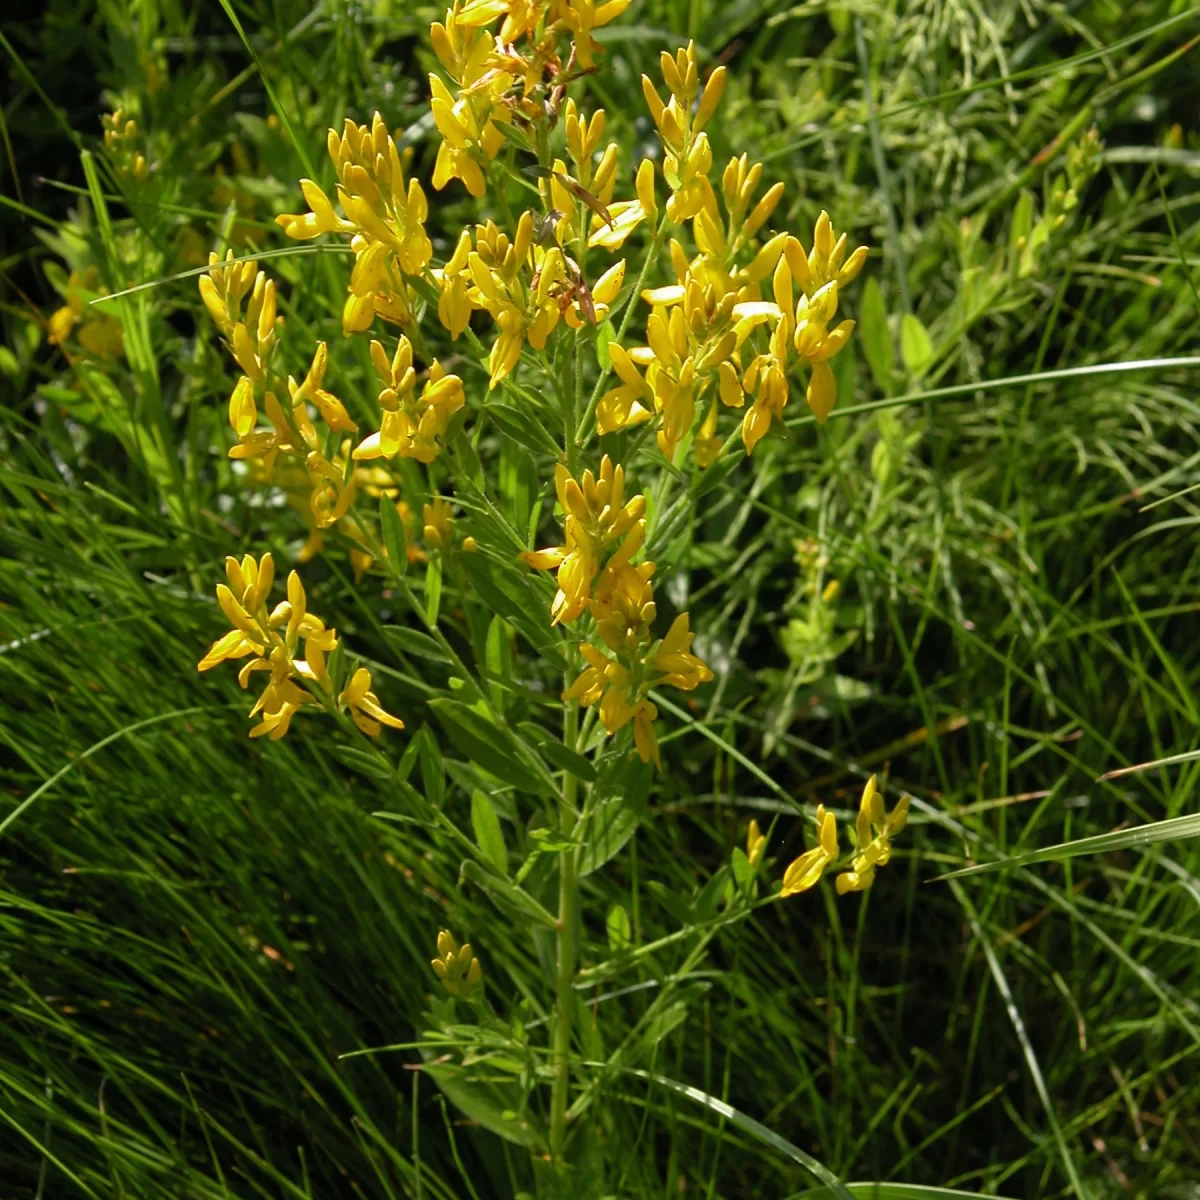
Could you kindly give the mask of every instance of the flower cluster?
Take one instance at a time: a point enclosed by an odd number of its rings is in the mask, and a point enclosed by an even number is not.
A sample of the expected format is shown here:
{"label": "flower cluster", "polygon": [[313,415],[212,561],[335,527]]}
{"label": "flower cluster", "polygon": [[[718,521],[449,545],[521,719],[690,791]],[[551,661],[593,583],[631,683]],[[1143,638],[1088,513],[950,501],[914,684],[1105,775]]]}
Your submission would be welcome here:
{"label": "flower cluster", "polygon": [[[633,172],[632,195],[619,197],[620,148],[605,138],[605,111],[584,112],[566,93],[569,83],[595,67],[600,49],[593,34],[627,9],[628,0],[456,0],[430,31],[438,69],[429,76],[431,116],[440,138],[431,184],[439,192],[456,179],[477,199],[493,189],[506,216],[518,154],[533,156],[539,205],[499,224],[490,218],[460,231],[446,260],[435,263],[425,194],[380,113],[365,127],[348,120],[326,140],[336,180],[335,200],[309,178],[300,183],[309,211],[276,218],[288,237],[305,241],[325,234],[349,239],[354,258],[341,318],[344,335],[368,332],[378,320],[406,327],[392,350],[370,341],[380,422],[363,436],[342,402],[324,386],[329,350],[320,342],[302,381],[279,375],[275,285],[252,264],[212,258],[200,292],[240,371],[228,408],[237,443],[229,452],[271,478],[277,457],[285,457],[290,482],[276,479],[294,505],[302,496],[310,531],[300,561],[320,549],[324,530],[340,521],[357,579],[381,551],[353,504],[359,491],[396,506],[407,532],[408,560],[430,559],[431,586],[440,588],[442,556],[474,549],[474,539],[456,534],[440,466],[423,475],[428,497],[420,517],[401,497],[390,463],[401,458],[406,481],[439,458],[467,397],[462,379],[426,354],[419,322],[433,312],[451,338],[485,354],[489,392],[502,385],[522,405],[530,392],[517,370],[542,371],[563,400],[566,447],[554,479],[562,520],[562,544],[521,554],[527,566],[557,573],[549,623],[578,626],[580,669],[562,693],[564,702],[590,706],[609,735],[629,726],[642,761],[657,761],[655,688],[695,689],[713,674],[695,653],[688,612],[655,637],[654,562],[644,560],[646,498],[626,495],[626,469],[606,453],[595,472],[573,466],[591,431],[604,438],[645,423],[672,465],[689,441],[702,470],[720,455],[720,414],[736,408],[747,455],[785,413],[796,367],[805,370],[807,403],[819,423],[828,418],[837,396],[830,360],[847,344],[855,322],[836,323],[840,294],[867,262],[821,211],[807,249],[791,232],[770,227],[784,191],[743,153],[716,174],[708,130],[727,87],[724,66],[702,75],[694,44],[661,57],[662,88],[643,76],[643,94],[662,145],[662,157],[643,157]],[[234,629],[215,644],[200,666],[251,655],[240,676],[269,671],[254,735],[281,736],[302,704],[318,703],[349,713],[368,734],[400,723],[383,711],[362,668],[336,697],[324,660],[337,638],[307,611],[299,578],[291,573],[287,601],[268,612],[270,555],[232,564],[218,597]],[[642,345],[596,334],[597,353],[616,378],[600,385],[580,426],[587,342],[562,339],[606,320],[626,281],[623,257],[592,273],[589,251],[618,252],[644,223],[652,239],[639,293],[627,303],[647,306]],[[904,806],[887,817],[871,781],[864,796],[851,868],[838,878],[839,891],[867,888],[904,820]],[[836,820],[818,809],[818,843],[787,868],[783,895],[807,891],[838,858]],[[478,965],[444,933],[435,967],[452,991],[478,984]],[[664,244],[671,267],[667,282],[655,284],[651,271]],[[762,857],[766,842],[755,823],[746,848],[751,864]],[[471,323],[484,312],[494,329],[484,350]],[[667,199],[659,213],[659,174]]]}
{"label": "flower cluster", "polygon": [[564,545],[522,554],[523,561],[538,569],[557,569],[558,590],[551,605],[552,623],[571,621],[589,611],[602,646],[584,642],[580,650],[587,666],[562,696],[565,701],[577,700],[586,707],[598,703],[600,723],[611,735],[632,722],[635,744],[643,761],[658,760],[657,741],[653,725],[658,709],[647,697],[652,688],[665,684],[688,691],[713,678],[710,669],[690,651],[693,638],[686,612],[677,617],[664,639],[655,640],[650,630],[657,613],[650,581],[656,568],[653,562],[631,565],[645,538],[645,497],[640,495],[624,500],[625,472],[605,455],[597,478],[587,469],[579,482],[560,464],[556,469],[556,488],[564,516]]}
{"label": "flower cluster", "polygon": [[371,359],[380,383],[378,398],[382,414],[380,431],[363,439],[353,451],[354,460],[368,460],[378,458],[407,457],[429,464],[438,455],[450,418],[465,402],[462,380],[456,375],[446,373],[436,359],[431,363],[428,375],[419,395],[416,390],[417,378],[413,365],[413,348],[408,338],[402,335],[390,363],[381,342],[373,340],[370,346]]}
{"label": "flower cluster", "polygon": [[849,870],[837,875],[836,886],[839,894],[865,890],[873,884],[875,868],[887,864],[891,854],[891,841],[906,825],[910,797],[902,796],[890,814],[886,814],[882,793],[877,786],[876,776],[872,775],[864,788],[856,821],[856,851]]}
{"label": "flower cluster", "polygon": [[[433,184],[438,190],[457,177],[474,197],[483,197],[487,187],[486,172],[506,140],[505,130],[517,126],[529,127],[544,115],[547,102],[553,108],[563,95],[560,80],[574,67],[585,71],[593,69],[598,48],[591,33],[622,15],[631,0],[611,0],[597,5],[594,0],[457,0],[444,20],[431,26],[431,42],[451,85],[434,73],[430,74],[431,110],[442,140],[435,168]],[[562,35],[571,37],[573,51],[565,63],[557,46]],[[503,17],[496,34],[485,30]]]}
{"label": "flower cluster", "polygon": [[[277,334],[275,283],[251,261],[234,262],[231,251],[224,263],[211,253],[209,273],[200,276],[199,287],[204,303],[242,373],[231,394],[227,412],[238,443],[227,452],[233,460],[262,459],[264,472],[269,476],[280,453],[302,461],[309,482],[311,511],[319,528],[326,528],[345,516],[355,496],[356,483],[343,462],[331,461],[322,451],[326,440],[315,427],[309,406],[316,410],[320,420],[332,431],[353,434],[358,428],[339,399],[323,387],[328,360],[327,344],[319,342],[304,380],[299,383],[290,375],[284,380],[274,369]],[[268,429],[259,426],[259,401],[268,421]],[[289,403],[287,410],[278,398],[286,387]]]}
{"label": "flower cluster", "polygon": [[[701,467],[710,464],[717,451],[717,402],[743,409],[747,393],[754,397],[742,420],[742,439],[749,454],[788,404],[788,372],[796,362],[811,369],[807,400],[818,422],[826,420],[836,400],[836,385],[828,362],[846,343],[855,325],[851,320],[829,327],[837,311],[838,291],[856,276],[867,259],[865,246],[849,255],[846,235],[837,238],[824,211],[815,224],[810,253],[795,236],[780,231],[756,247],[757,236],[775,210],[784,191],[778,182],[754,200],[764,170],[744,155],[730,160],[722,173],[720,199],[709,178],[713,160],[704,126],[725,90],[723,67],[713,72],[701,95],[693,45],[673,57],[664,53],[661,67],[672,98],[665,105],[651,81],[643,76],[644,92],[665,146],[664,177],[671,191],[666,214],[675,222],[690,220],[697,253],[691,257],[677,239],[669,247],[676,282],[641,293],[650,307],[645,346],[609,349],[619,382],[602,396],[596,412],[597,431],[603,435],[659,416],[658,446],[671,459],[692,429],[699,406],[710,401],[694,446]],[[770,326],[769,341],[755,348],[757,327]],[[764,299],[761,286],[770,279],[773,299]],[[639,176],[639,197],[654,195]],[[803,293],[793,306],[793,282]]]}
{"label": "flower cluster", "polygon": [[342,316],[344,333],[361,332],[370,327],[376,315],[391,323],[406,324],[412,321],[412,299],[406,278],[420,276],[430,261],[433,249],[424,227],[429,205],[417,179],[406,180],[402,157],[379,112],[369,128],[346,119],[342,135],[330,129],[326,143],[338,182],[337,197],[345,217],[339,217],[325,192],[311,179],[299,181],[310,210],[307,214],[282,214],[275,219],[291,239],[306,240],[328,233],[350,235],[355,259]]}
{"label": "flower cluster", "polygon": [[479,961],[468,942],[460,947],[450,931],[443,930],[438,933],[437,944],[438,955],[430,964],[448,992],[455,997],[471,1000],[482,986],[482,972]]}
{"label": "flower cluster", "polygon": [[597,479],[589,469],[584,471],[581,482],[575,480],[561,463],[555,469],[555,486],[564,521],[564,544],[546,549],[521,554],[522,560],[536,569],[557,569],[558,590],[551,605],[552,624],[573,620],[583,613],[592,597],[593,584],[601,568],[615,572],[628,565],[644,544],[646,501],[641,494],[625,500],[625,470],[604,455]]}
{"label": "flower cluster", "polygon": [[325,657],[337,647],[337,632],[308,610],[306,594],[298,574],[293,570],[287,578],[287,598],[268,610],[267,604],[275,575],[273,557],[267,552],[259,561],[248,555],[240,561],[230,556],[226,561],[226,583],[216,586],[217,601],[233,629],[215,641],[197,667],[202,673],[227,660],[250,657],[238,673],[239,684],[246,689],[253,673],[269,672],[267,684],[249,715],[263,714],[260,723],[251,729],[250,736],[278,739],[285,735],[296,712],[303,706],[313,704],[349,714],[364,733],[378,737],[384,724],[400,730],[404,723],[384,710],[371,689],[371,677],[366,668],[359,668],[336,698]]}
{"label": "flower cluster", "polygon": [[135,120],[127,117],[121,107],[102,117],[104,144],[110,155],[114,166],[118,172],[128,176],[138,183],[144,181],[150,172],[146,157],[141,151],[138,127]]}
{"label": "flower cluster", "polygon": [[[876,776],[871,775],[862,793],[855,831],[855,850],[848,869],[837,875],[836,887],[839,894],[866,890],[873,884],[875,868],[890,861],[892,839],[903,829],[907,819],[910,798],[903,796],[890,815],[886,813]],[[827,869],[838,857],[836,818],[821,805],[816,812],[818,843],[792,862],[785,871],[781,896],[785,898],[808,890],[815,886]]]}

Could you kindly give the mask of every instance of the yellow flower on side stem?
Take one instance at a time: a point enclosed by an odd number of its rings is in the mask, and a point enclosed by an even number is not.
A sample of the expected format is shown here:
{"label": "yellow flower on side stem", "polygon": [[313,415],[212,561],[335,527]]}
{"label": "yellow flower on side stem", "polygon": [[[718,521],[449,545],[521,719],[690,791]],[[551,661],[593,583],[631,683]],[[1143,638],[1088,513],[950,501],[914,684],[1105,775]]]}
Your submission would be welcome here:
{"label": "yellow flower on side stem", "polygon": [[372,679],[369,671],[361,666],[355,672],[350,682],[338,698],[339,707],[348,710],[357,727],[370,737],[380,736],[382,724],[397,729],[404,729],[404,722],[385,711],[381,706],[377,696],[371,690]]}
{"label": "yellow flower on side stem", "polygon": [[698,63],[694,43],[690,43],[673,56],[664,50],[660,57],[661,72],[671,98],[664,104],[649,76],[642,75],[643,94],[664,146],[663,175],[672,192],[665,208],[670,219],[679,222],[692,218],[704,207],[712,192],[707,176],[712,165],[712,153],[704,127],[713,115],[724,91],[726,70],[722,65],[713,70],[701,94]]}
{"label": "yellow flower on side stem", "polygon": [[434,269],[432,273],[439,289],[438,317],[441,323],[451,334],[452,340],[456,341],[467,327],[474,307],[471,301],[469,291],[472,282],[468,262],[472,247],[470,232],[464,229],[461,233],[454,253],[444,267]]}
{"label": "yellow flower on side stem", "polygon": [[815,886],[828,866],[838,855],[836,820],[833,814],[820,805],[815,813],[818,830],[818,844],[793,861],[785,871],[781,896],[785,898],[804,892]]}
{"label": "yellow flower on side stem", "polygon": [[460,946],[450,932],[443,930],[438,933],[437,944],[438,955],[430,965],[450,995],[471,1000],[482,984],[482,973],[479,961],[469,943]]}
{"label": "yellow flower on side stem", "polygon": [[[226,660],[252,656],[238,673],[239,686],[246,688],[253,673],[269,671],[268,683],[250,713],[251,718],[262,712],[262,721],[249,732],[251,737],[267,736],[275,741],[285,735],[296,712],[306,704],[321,704],[321,700],[301,686],[303,679],[325,684],[324,655],[337,645],[336,633],[307,609],[307,598],[297,572],[290,572],[287,582],[288,598],[268,612],[266,604],[275,577],[273,558],[268,552],[259,561],[248,555],[240,561],[232,557],[226,558],[226,582],[216,588],[218,602],[234,629],[215,641],[197,667],[204,672]],[[305,660],[297,657],[303,642]]]}
{"label": "yellow flower on side stem", "polygon": [[437,74],[429,74],[432,116],[441,138],[433,176],[433,188],[440,191],[452,178],[459,178],[472,196],[479,198],[485,194],[486,182],[482,167],[495,157],[506,141],[497,124],[510,124],[513,116],[503,100],[515,82],[508,57],[498,50],[495,39],[480,26],[495,18],[486,14],[493,6],[467,5],[478,15],[464,17],[457,5],[446,13],[445,23],[435,22],[430,30],[432,44],[439,61],[458,89],[455,95]]}
{"label": "yellow flower on side stem", "polygon": [[746,857],[751,866],[756,865],[762,855],[766,842],[766,836],[761,833],[757,820],[752,818],[749,824],[746,847]]}
{"label": "yellow flower on side stem", "polygon": [[872,774],[864,788],[856,821],[856,850],[850,870],[838,875],[836,885],[839,894],[866,890],[873,884],[876,867],[886,865],[891,855],[891,839],[902,830],[907,820],[909,797],[903,795],[891,814],[886,813],[881,792],[878,788],[876,776]]}
{"label": "yellow flower on side stem", "polygon": [[98,269],[90,266],[85,272],[72,271],[68,279],[64,296],[65,303],[51,315],[48,321],[48,341],[61,347],[77,326],[76,339],[86,352],[98,358],[115,359],[124,353],[123,330],[118,320],[90,304],[91,294],[98,296],[106,295],[108,290],[100,283]]}
{"label": "yellow flower on side stem", "polygon": [[311,365],[302,383],[298,385],[292,376],[288,377],[288,387],[293,407],[309,401],[314,405],[327,425],[334,431],[352,433],[357,430],[357,425],[353,422],[341,401],[336,396],[322,388],[328,357],[326,342],[321,341],[318,345]]}
{"label": "yellow flower on side stem", "polygon": [[594,29],[600,28],[619,17],[629,6],[631,0],[608,0],[599,4],[592,0],[554,0],[553,17],[568,27],[574,36],[576,62],[584,70],[591,70],[595,64],[594,57],[600,47],[591,36]]}
{"label": "yellow flower on side stem", "polygon": [[652,223],[657,219],[658,210],[654,190],[654,167],[650,159],[643,159],[636,174],[635,181],[636,199],[606,204],[611,223],[599,214],[593,214],[588,242],[588,247],[600,247],[610,250],[619,249],[635,229],[646,219]]}

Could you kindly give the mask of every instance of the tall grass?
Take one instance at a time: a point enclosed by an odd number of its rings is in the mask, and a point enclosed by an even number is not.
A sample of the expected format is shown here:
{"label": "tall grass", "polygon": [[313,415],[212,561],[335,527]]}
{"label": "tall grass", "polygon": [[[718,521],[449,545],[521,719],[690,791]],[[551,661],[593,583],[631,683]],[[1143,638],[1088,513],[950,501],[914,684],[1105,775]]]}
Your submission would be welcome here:
{"label": "tall grass", "polygon": [[[824,205],[872,254],[874,333],[842,357],[840,409],[820,433],[800,422],[748,472],[721,483],[676,546],[684,563],[664,593],[690,608],[718,683],[676,722],[627,855],[586,877],[586,912],[626,911],[635,954],[609,971],[609,929],[585,927],[576,1055],[592,1096],[578,1195],[790,1196],[814,1186],[795,1149],[895,1200],[935,1187],[1014,1197],[1192,1197],[1200,1185],[1200,850],[1187,837],[930,883],[953,869],[1194,812],[1200,758],[1102,780],[1104,773],[1197,749],[1200,408],[1197,15],[1187,2],[809,3],[642,0],[607,37],[607,62],[588,85],[625,140],[649,137],[635,82],[661,44],[693,36],[708,57],[737,64],[715,157],[745,150],[786,182],[787,225],[802,226]],[[221,624],[210,590],[223,554],[254,546],[293,560],[307,532],[296,511],[234,477],[223,455],[226,382],[187,272],[210,246],[280,249],[269,222],[319,160],[325,126],[381,108],[427,178],[432,160],[423,72],[434,5],[80,3],[5,26],[0,483],[0,1196],[25,1197],[507,1197],[536,1186],[512,1147],[446,1102],[415,1047],[436,987],[428,962],[440,924],[470,936],[486,964],[496,1010],[538,1031],[537,977],[554,969],[544,939],[460,880],[461,848],[443,827],[417,823],[397,777],[363,770],[338,733],[318,723],[269,746],[245,740],[244,697],[233,681],[196,676],[195,663]],[[916,798],[910,830],[872,892],[843,904],[820,892],[724,925],[705,886],[757,815],[777,869],[800,844],[797,803],[853,808],[858,782],[874,769]],[[383,633],[395,599],[356,586],[334,540],[305,576],[319,604],[371,659],[414,735],[438,664],[399,655]],[[95,265],[119,304],[127,353],[106,366],[46,344],[45,320],[57,305],[45,264]],[[336,335],[342,272],[295,249],[277,259],[290,327],[330,339],[350,406],[363,405],[369,365]],[[1104,142],[1099,171],[1025,273],[1012,228],[1023,188],[1040,212],[1067,148],[1094,124]],[[101,110],[136,107],[155,168],[144,187],[113,174],[98,148]],[[449,740],[431,728],[430,753],[408,782],[467,831],[470,788]],[[644,1049],[648,1070],[599,1069],[624,1043]],[[465,209],[448,190],[431,223],[444,239]],[[449,585],[442,606],[456,621],[472,601]]]}

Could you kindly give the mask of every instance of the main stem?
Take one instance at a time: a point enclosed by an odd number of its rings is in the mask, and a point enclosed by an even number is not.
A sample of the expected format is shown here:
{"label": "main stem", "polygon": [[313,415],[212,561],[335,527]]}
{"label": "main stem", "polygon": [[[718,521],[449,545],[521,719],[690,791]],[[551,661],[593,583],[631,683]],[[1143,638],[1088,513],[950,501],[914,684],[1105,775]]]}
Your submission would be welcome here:
{"label": "main stem", "polygon": [[[553,1063],[555,1072],[552,1096],[550,1128],[550,1152],[555,1162],[562,1163],[565,1143],[570,1082],[570,1059],[574,997],[573,988],[577,947],[578,913],[578,883],[576,850],[570,846],[559,854],[559,901],[557,947],[556,994],[553,1035]],[[568,771],[563,783],[559,829],[568,841],[575,829],[578,779]],[[568,748],[574,751],[578,738],[579,710],[572,701],[565,714],[564,739]]]}

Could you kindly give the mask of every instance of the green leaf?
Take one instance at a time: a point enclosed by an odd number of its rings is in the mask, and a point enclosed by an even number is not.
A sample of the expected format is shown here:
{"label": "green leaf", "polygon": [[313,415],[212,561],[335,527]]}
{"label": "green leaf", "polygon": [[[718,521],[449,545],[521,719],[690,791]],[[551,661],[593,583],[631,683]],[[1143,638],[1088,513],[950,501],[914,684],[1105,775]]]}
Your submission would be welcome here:
{"label": "green leaf", "polygon": [[597,358],[601,369],[606,371],[611,369],[611,358],[608,346],[617,339],[616,331],[610,319],[606,319],[597,327],[596,338],[596,348]]}
{"label": "green leaf", "polygon": [[533,152],[533,147],[523,133],[512,122],[495,122],[495,126],[507,140],[518,149],[527,152]]}
{"label": "green leaf", "polygon": [[[844,1185],[853,1198],[865,1200],[980,1200],[979,1194],[941,1187],[895,1183],[858,1182]],[[823,1187],[791,1195],[787,1200],[831,1200],[842,1193]]]}
{"label": "green leaf", "polygon": [[440,806],[445,794],[445,770],[441,754],[435,736],[428,725],[424,724],[415,736],[413,741],[419,741],[419,761],[422,783],[427,801],[435,806]]}
{"label": "green leaf", "polygon": [[749,886],[755,875],[755,866],[751,864],[745,852],[739,847],[735,847],[732,853],[731,863],[734,880],[739,890],[744,890]]}
{"label": "green leaf", "polygon": [[1010,233],[1010,250],[1015,259],[1019,259],[1024,249],[1032,229],[1033,199],[1028,190],[1022,190],[1013,211]]}
{"label": "green leaf", "polygon": [[377,781],[390,781],[394,774],[388,763],[379,756],[352,746],[334,746],[334,753],[341,762],[362,774]]}
{"label": "green leaf", "polygon": [[[518,1083],[502,1084],[479,1078],[475,1073],[476,1069],[448,1063],[432,1063],[427,1061],[423,1068],[450,1102],[471,1121],[512,1143],[528,1147],[542,1148],[545,1144],[544,1136],[527,1118],[518,1114],[524,1106],[524,1094]],[[428,1059],[430,1052],[422,1051]]]}
{"label": "green leaf", "polygon": [[[552,664],[560,667],[564,665],[561,649],[561,637],[549,624],[549,603],[528,575],[527,568],[503,565],[483,552],[461,556],[461,561],[471,585],[483,602],[494,612],[502,615]],[[523,579],[518,571],[527,572]]]}
{"label": "green leaf", "polygon": [[725,891],[732,869],[726,864],[719,868],[710,878],[701,890],[692,906],[691,922],[702,924],[713,919],[716,915],[719,902]]}
{"label": "green leaf", "polygon": [[606,923],[608,944],[611,951],[615,953],[620,953],[631,945],[631,925],[628,913],[622,905],[614,904],[609,910]]}
{"label": "green leaf", "polygon": [[580,857],[579,872],[581,877],[589,875],[607,863],[625,846],[636,831],[644,814],[649,785],[649,770],[631,755],[628,760],[605,770],[596,785],[597,799],[581,836],[584,848]]}
{"label": "green leaf", "polygon": [[471,818],[477,843],[485,857],[502,875],[507,875],[508,855],[500,822],[490,798],[484,792],[476,790],[472,795]]}
{"label": "green leaf", "polygon": [[861,339],[861,346],[876,384],[885,393],[890,393],[894,366],[894,354],[886,307],[882,291],[874,275],[867,279],[864,289],[861,306],[861,319],[858,328]]}
{"label": "green leaf", "polygon": [[428,563],[425,582],[425,605],[429,623],[435,625],[438,619],[443,576],[441,557],[435,556]]}
{"label": "green leaf", "polygon": [[1179,841],[1200,837],[1200,813],[1184,816],[1072,841],[988,863],[976,865],[936,877],[932,882],[954,879],[1039,863],[1057,861],[1082,855],[1107,853],[1126,849],[1139,848],[1170,841]]}
{"label": "green leaf", "polygon": [[394,500],[384,496],[380,498],[380,520],[383,540],[387,553],[388,563],[394,575],[398,576],[403,574],[407,566],[407,537],[405,529]]}
{"label": "green leaf", "polygon": [[515,737],[509,730],[499,727],[462,702],[446,698],[435,698],[428,702],[459,751],[497,778],[525,792],[555,796],[556,791],[547,771]]}
{"label": "green leaf", "polygon": [[545,424],[536,417],[501,403],[489,403],[485,410],[493,422],[509,437],[535,454],[547,454],[557,457],[561,451],[547,430]]}
{"label": "green leaf", "polygon": [[559,768],[572,774],[577,778],[588,783],[594,783],[597,778],[596,768],[588,759],[570,749],[546,730],[532,722],[523,722],[517,727],[537,744],[538,751]]}
{"label": "green leaf", "polygon": [[558,920],[535,899],[522,889],[475,861],[467,860],[462,863],[460,870],[460,880],[479,887],[502,911],[520,925],[532,920],[549,929],[558,930]]}
{"label": "green leaf", "polygon": [[435,639],[423,632],[403,626],[385,625],[384,632],[389,641],[402,652],[433,661],[442,662],[452,661]]}
{"label": "green leaf", "polygon": [[902,319],[901,328],[901,352],[906,367],[911,375],[916,377],[922,374],[933,358],[933,346],[927,330],[918,318],[913,313],[906,313]]}
{"label": "green leaf", "polygon": [[746,455],[739,449],[735,449],[729,456],[714,463],[696,476],[689,493],[693,500],[698,500],[722,484],[745,460]]}
{"label": "green leaf", "polygon": [[[448,430],[447,437],[456,466],[457,473],[461,475],[465,481],[479,488],[483,486],[483,469],[477,452],[469,439],[462,432],[460,428],[456,435],[451,437]],[[461,414],[466,409],[459,409]]]}

